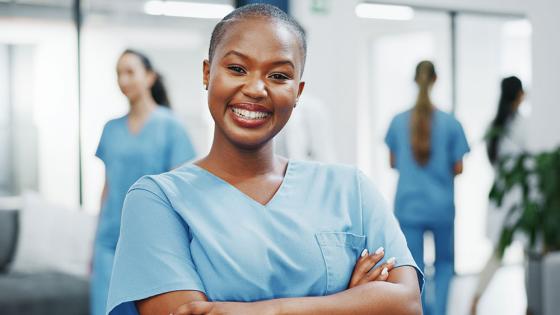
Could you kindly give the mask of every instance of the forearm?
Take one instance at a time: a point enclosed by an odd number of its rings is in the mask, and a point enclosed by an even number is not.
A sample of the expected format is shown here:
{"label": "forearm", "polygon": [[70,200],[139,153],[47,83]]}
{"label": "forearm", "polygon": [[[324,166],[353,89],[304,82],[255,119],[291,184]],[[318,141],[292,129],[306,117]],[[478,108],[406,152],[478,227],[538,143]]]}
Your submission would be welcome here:
{"label": "forearm", "polygon": [[198,301],[207,301],[207,297],[203,292],[197,291],[172,291],[142,300],[137,301],[136,305],[139,315],[168,315],[182,305],[188,303]]}
{"label": "forearm", "polygon": [[[332,295],[319,297],[302,297],[265,300],[254,302],[198,302],[194,300],[192,295],[194,291],[178,291],[166,293],[150,298],[146,302],[158,306],[158,312],[141,312],[140,314],[159,314],[166,315],[175,306],[179,306],[172,314],[177,315],[212,314],[277,315],[313,315],[317,314],[340,315],[382,314],[401,315],[421,315],[420,290],[416,272],[411,266],[402,266],[391,271],[386,281],[372,281]],[[206,299],[205,294],[198,292],[202,297]]]}
{"label": "forearm", "polygon": [[388,282],[374,281],[330,296],[316,297],[291,298],[272,300],[265,302],[270,304],[274,314],[281,315],[287,314],[294,315],[309,315],[320,314],[341,315],[350,314],[354,315],[367,314],[417,315],[422,314],[419,291],[411,288],[404,285]]}

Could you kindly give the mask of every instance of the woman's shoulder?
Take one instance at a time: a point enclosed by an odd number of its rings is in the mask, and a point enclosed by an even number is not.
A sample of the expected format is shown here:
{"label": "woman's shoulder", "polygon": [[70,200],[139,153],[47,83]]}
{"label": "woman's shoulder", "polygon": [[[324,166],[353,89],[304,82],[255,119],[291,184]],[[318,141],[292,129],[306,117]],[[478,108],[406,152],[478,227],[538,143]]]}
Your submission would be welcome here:
{"label": "woman's shoulder", "polygon": [[307,185],[312,185],[314,189],[318,189],[336,194],[349,194],[359,196],[358,198],[362,198],[366,197],[375,204],[381,206],[385,205],[384,198],[378,188],[377,184],[367,175],[354,165],[324,163],[308,161],[291,161],[292,165],[290,166],[292,171],[299,171],[301,181]]}
{"label": "woman's shoulder", "polygon": [[197,180],[201,174],[196,170],[197,166],[190,162],[182,165],[170,171],[155,175],[147,175],[142,177],[130,187],[129,192],[133,190],[143,190],[158,195],[158,196],[167,198],[168,195],[175,195],[183,192],[190,191],[189,186],[196,185]]}
{"label": "woman's shoulder", "polygon": [[393,119],[393,121],[397,122],[404,121],[408,121],[409,118],[412,111],[412,109],[408,109],[406,110],[405,110],[396,114]]}
{"label": "woman's shoulder", "polygon": [[437,107],[434,111],[434,112],[436,116],[446,120],[446,121],[454,123],[459,123],[458,119],[456,118],[454,114],[447,112],[438,108]]}
{"label": "woman's shoulder", "polygon": [[391,120],[389,128],[389,132],[394,132],[396,128],[396,130],[402,130],[409,124],[410,120],[411,113],[411,109],[409,109],[404,111],[400,112],[393,116]]}
{"label": "woman's shoulder", "polygon": [[309,180],[326,180],[334,184],[339,183],[345,183],[348,181],[354,181],[359,174],[359,170],[354,166],[345,164],[331,163],[325,163],[316,161],[296,160],[290,160],[289,171],[297,174],[301,178],[305,178]]}
{"label": "woman's shoulder", "polygon": [[435,112],[437,116],[437,118],[436,118],[444,123],[443,126],[447,126],[447,128],[454,130],[460,131],[463,127],[459,120],[458,120],[454,114],[446,112],[442,110],[438,109],[437,108]]}
{"label": "woman's shoulder", "polygon": [[126,123],[127,114],[126,114],[119,117],[108,120],[105,124],[104,129],[107,130],[117,127]]}

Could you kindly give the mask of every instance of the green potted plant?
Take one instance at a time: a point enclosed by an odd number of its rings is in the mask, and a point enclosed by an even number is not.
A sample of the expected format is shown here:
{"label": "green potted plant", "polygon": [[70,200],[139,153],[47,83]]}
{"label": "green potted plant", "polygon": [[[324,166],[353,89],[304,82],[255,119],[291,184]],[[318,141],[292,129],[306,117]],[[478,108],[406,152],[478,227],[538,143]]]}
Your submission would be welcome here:
{"label": "green potted plant", "polygon": [[[516,195],[510,208],[501,210],[507,212],[506,223],[503,227],[498,245],[498,250],[501,256],[507,247],[512,243],[514,234],[520,233],[525,235],[528,240],[526,250],[528,259],[527,272],[527,279],[528,305],[533,314],[551,314],[547,310],[556,312],[560,307],[558,298],[547,298],[555,295],[560,289],[560,266],[550,265],[560,261],[560,216],[560,148],[552,151],[534,154],[526,153],[516,156],[505,158],[498,163],[496,178],[489,195],[490,198],[499,208],[508,194]],[[546,292],[546,290],[555,290],[555,292]],[[520,193],[512,193],[515,189]]]}

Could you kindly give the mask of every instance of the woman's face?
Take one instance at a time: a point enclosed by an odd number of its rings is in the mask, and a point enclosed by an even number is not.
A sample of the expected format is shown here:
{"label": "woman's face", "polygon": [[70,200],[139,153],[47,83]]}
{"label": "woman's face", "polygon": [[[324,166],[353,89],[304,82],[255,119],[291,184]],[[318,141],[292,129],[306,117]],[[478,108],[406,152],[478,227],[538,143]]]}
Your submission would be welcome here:
{"label": "woman's face", "polygon": [[525,92],[522,90],[520,90],[517,95],[516,98],[512,104],[513,110],[516,111],[517,111],[520,106],[524,100],[525,96]]}
{"label": "woman's face", "polygon": [[266,18],[252,18],[232,23],[218,44],[211,62],[205,61],[203,70],[204,82],[208,89],[208,100],[210,111],[217,128],[216,136],[222,136],[238,147],[249,149],[259,148],[273,138],[286,124],[304,86],[304,82],[300,82],[303,63],[303,56],[296,34],[285,25]]}
{"label": "woman's face", "polygon": [[133,102],[140,98],[147,93],[149,94],[150,89],[154,82],[154,75],[152,71],[147,71],[141,60],[137,55],[130,53],[126,53],[119,58],[117,65],[117,72],[119,88],[124,95],[128,98],[130,102]]}

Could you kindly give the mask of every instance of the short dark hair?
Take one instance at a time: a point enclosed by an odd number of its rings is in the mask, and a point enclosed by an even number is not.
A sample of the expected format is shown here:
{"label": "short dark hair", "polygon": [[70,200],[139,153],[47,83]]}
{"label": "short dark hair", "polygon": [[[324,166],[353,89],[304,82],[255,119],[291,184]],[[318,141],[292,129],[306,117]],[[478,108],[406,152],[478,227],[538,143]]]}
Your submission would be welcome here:
{"label": "short dark hair", "polygon": [[303,61],[301,73],[303,70],[305,63],[307,48],[306,37],[305,32],[301,25],[293,18],[277,7],[269,4],[257,3],[259,4],[249,4],[236,9],[227,15],[215,26],[210,39],[209,55],[208,57],[211,62],[214,55],[217,45],[223,38],[226,32],[226,26],[231,23],[241,19],[260,17],[273,19],[278,21],[289,27],[296,34],[302,53]]}

